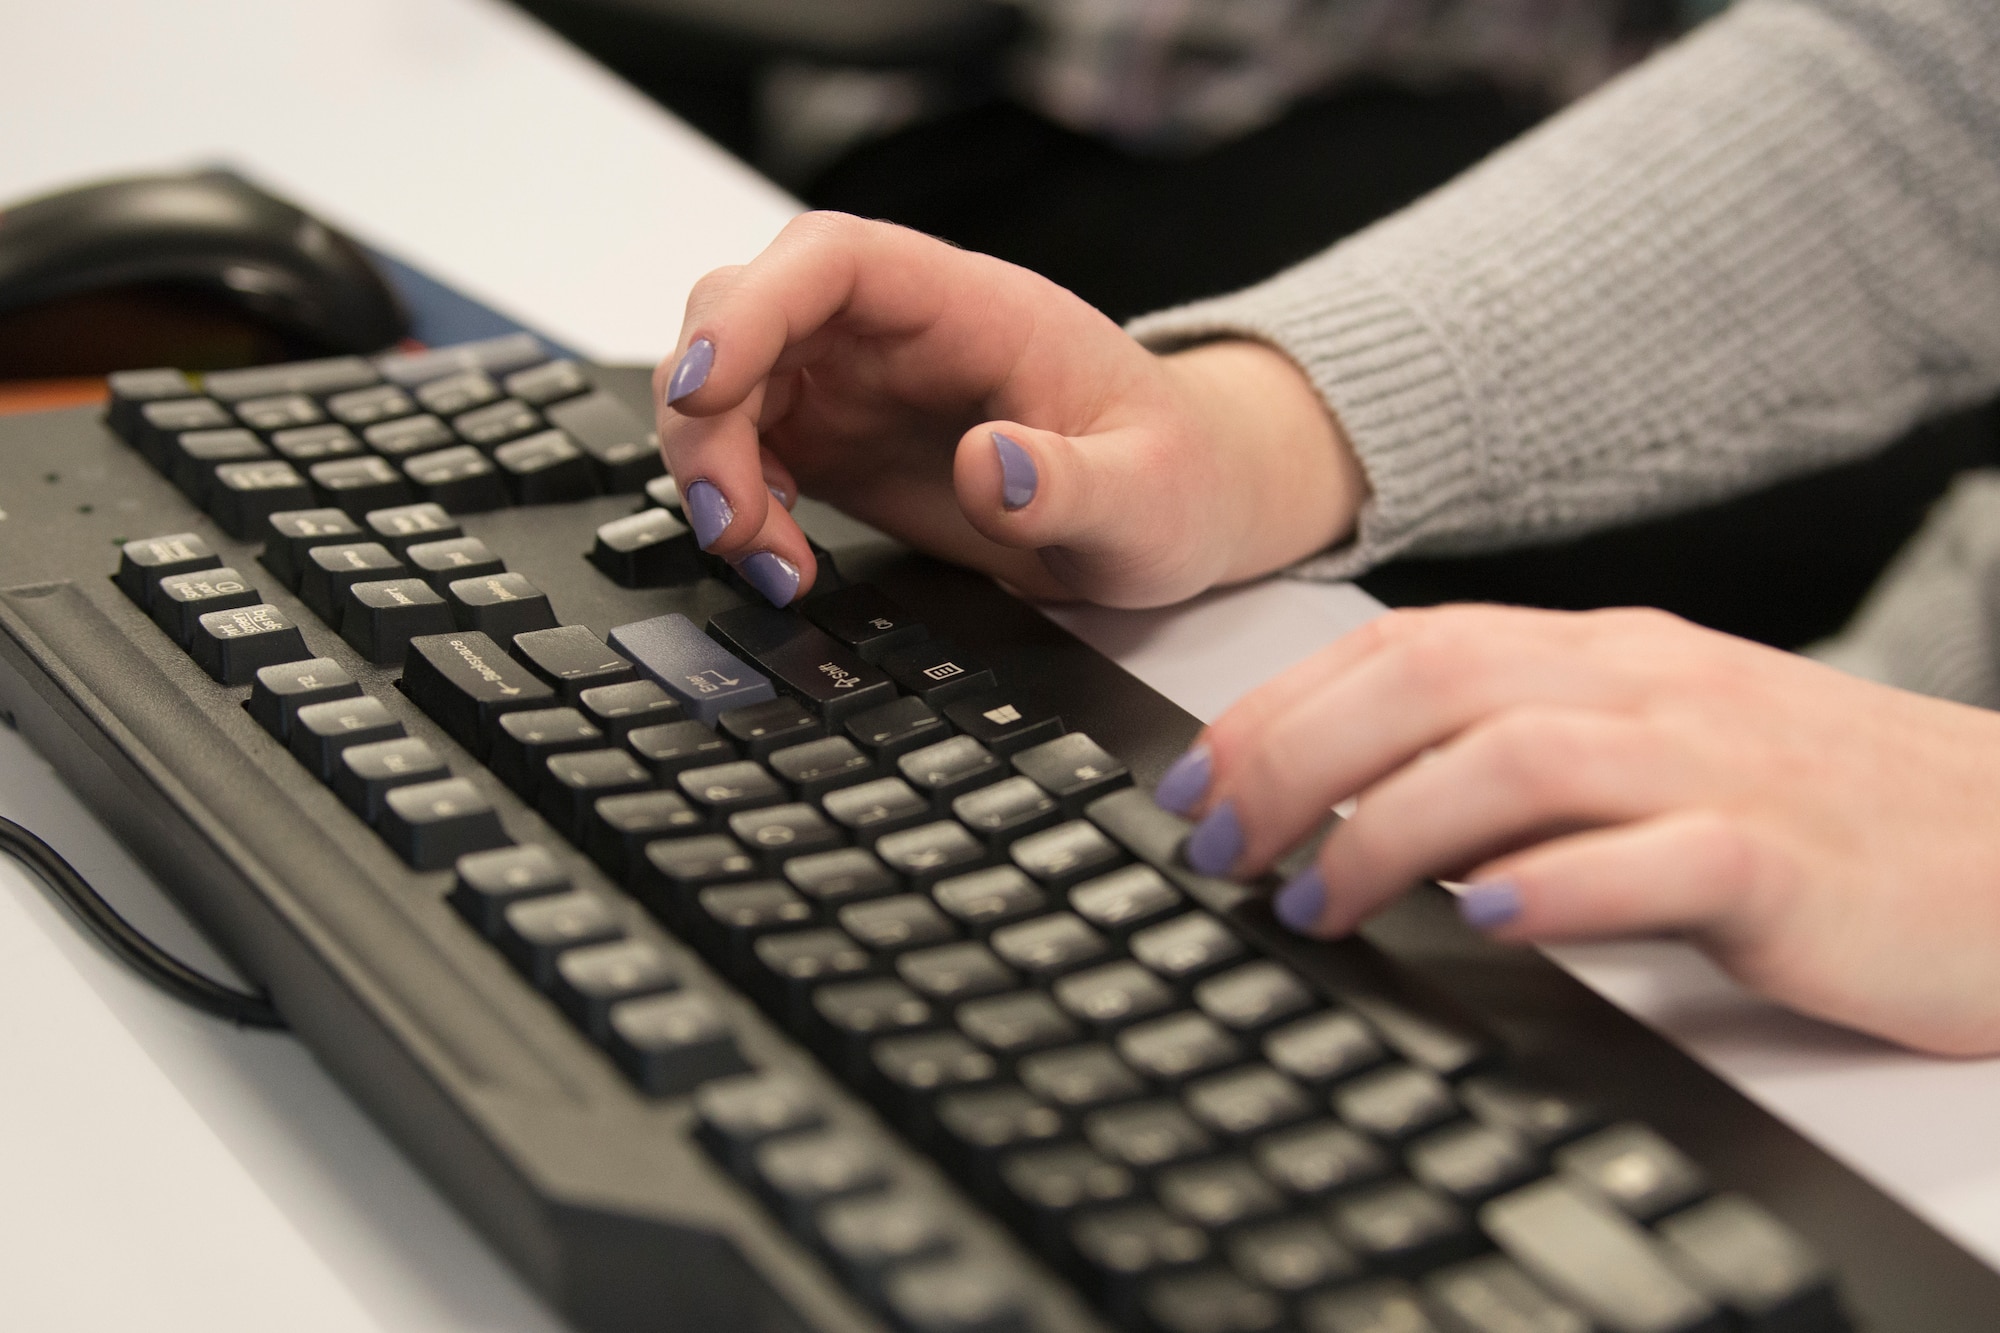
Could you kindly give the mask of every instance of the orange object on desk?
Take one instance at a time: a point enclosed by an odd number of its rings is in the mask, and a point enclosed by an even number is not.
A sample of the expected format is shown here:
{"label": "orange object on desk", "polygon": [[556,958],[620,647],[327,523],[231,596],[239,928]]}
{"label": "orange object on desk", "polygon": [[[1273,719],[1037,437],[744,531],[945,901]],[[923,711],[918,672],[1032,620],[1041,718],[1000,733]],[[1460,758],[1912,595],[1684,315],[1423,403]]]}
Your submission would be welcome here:
{"label": "orange object on desk", "polygon": [[106,381],[101,377],[80,377],[0,381],[0,416],[9,415],[103,402],[109,396]]}

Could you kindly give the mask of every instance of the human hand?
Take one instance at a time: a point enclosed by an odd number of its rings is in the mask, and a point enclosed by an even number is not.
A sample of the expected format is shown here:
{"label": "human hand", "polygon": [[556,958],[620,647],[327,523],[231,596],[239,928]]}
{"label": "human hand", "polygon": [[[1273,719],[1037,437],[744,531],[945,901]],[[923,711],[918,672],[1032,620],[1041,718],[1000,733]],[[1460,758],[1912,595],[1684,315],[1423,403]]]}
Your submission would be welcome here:
{"label": "human hand", "polygon": [[751,265],[712,272],[692,292],[678,351],[655,375],[661,443],[701,545],[730,561],[781,606],[810,589],[816,572],[808,544],[787,510],[802,489],[928,552],[987,571],[1030,596],[1133,606],[1161,604],[1276,569],[1348,534],[1366,489],[1350,449],[1304,374],[1278,352],[1251,342],[1214,343],[1165,357],[1149,352],[1082,300],[1033,273],[905,229],[830,213],[801,216]]}
{"label": "human hand", "polygon": [[1159,784],[1161,804],[1204,816],[1188,840],[1188,861],[1208,873],[1257,874],[1323,821],[1329,806],[1358,793],[1357,810],[1327,838],[1314,864],[1280,889],[1273,907],[1290,927],[1325,938],[1347,933],[1421,876],[1471,879],[1459,907],[1469,921],[1503,940],[1552,942],[1620,935],[1685,934],[1751,987],[1803,1011],[1935,1053],[1970,1055],[2000,1051],[2000,714],[1898,691],[1649,611],[1558,613],[1471,606],[1393,613],[1362,628],[1247,696],[1213,725]]}

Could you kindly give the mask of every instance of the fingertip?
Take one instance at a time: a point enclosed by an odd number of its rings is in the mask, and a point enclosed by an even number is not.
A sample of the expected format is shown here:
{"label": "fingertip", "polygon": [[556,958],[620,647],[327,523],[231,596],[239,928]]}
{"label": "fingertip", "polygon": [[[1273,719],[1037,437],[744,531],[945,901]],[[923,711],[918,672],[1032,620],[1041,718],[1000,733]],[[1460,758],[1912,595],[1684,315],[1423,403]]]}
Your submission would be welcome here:
{"label": "fingertip", "polygon": [[1504,878],[1471,883],[1460,891],[1457,900],[1459,914],[1466,924],[1483,933],[1493,934],[1516,922],[1522,915],[1524,904],[1520,885],[1513,880]]}
{"label": "fingertip", "polygon": [[1326,903],[1325,877],[1315,863],[1300,871],[1282,886],[1273,897],[1272,905],[1274,914],[1285,927],[1297,934],[1315,935],[1323,933],[1318,929]]}
{"label": "fingertip", "polygon": [[774,606],[783,607],[791,604],[800,594],[802,587],[802,571],[798,565],[773,551],[760,549],[735,564],[738,573]]}

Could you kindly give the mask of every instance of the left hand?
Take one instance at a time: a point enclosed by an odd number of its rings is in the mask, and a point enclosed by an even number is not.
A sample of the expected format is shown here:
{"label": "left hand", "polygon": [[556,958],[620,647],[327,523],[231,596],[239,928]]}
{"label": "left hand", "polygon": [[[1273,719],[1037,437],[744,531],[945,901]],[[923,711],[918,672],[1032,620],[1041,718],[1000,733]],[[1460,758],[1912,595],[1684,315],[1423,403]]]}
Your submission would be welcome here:
{"label": "left hand", "polygon": [[1189,860],[1211,873],[1258,874],[1321,823],[1330,805],[1358,794],[1358,810],[1328,837],[1314,865],[1279,892],[1277,911],[1293,928],[1324,937],[1343,935],[1422,876],[1472,880],[1461,907],[1468,919],[1506,940],[1549,942],[1622,935],[1685,934],[1751,987],[1796,1009],[1933,1052],[2000,1053],[2000,714],[1893,690],[1651,611],[1564,613],[1470,606],[1390,613],[1251,693],[1214,724],[1161,784],[1161,803],[1206,816],[1189,840]]}

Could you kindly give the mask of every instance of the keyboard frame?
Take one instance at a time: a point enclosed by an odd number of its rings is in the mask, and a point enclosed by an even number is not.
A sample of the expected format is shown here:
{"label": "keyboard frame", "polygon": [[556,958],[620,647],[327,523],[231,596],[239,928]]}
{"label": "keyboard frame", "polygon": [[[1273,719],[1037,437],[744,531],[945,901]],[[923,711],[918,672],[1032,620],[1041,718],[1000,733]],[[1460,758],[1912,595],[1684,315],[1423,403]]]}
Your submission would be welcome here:
{"label": "keyboard frame", "polygon": [[[299,620],[314,651],[340,659],[360,683],[492,796],[512,836],[551,848],[578,882],[624,894],[389,684],[400,670],[368,666],[254,561],[260,544],[229,539],[102,424],[95,408],[0,419],[0,671],[0,708],[240,969],[272,992],[278,1008],[315,1055],[547,1301],[582,1329],[882,1330],[885,1326],[694,1144],[688,1098],[647,1099],[443,901],[451,872],[414,873],[240,708],[248,689],[219,687],[112,584],[117,539],[194,529]],[[1330,994],[1456,1015],[1500,1039],[1515,1071],[1650,1123],[1705,1167],[1718,1187],[1744,1190],[1789,1223],[1834,1263],[1857,1327],[1954,1333],[1992,1327],[2000,1275],[1536,951],[1497,945],[1465,927],[1435,886],[1410,894],[1349,943],[1313,945],[1277,928],[1258,894],[1212,886],[1203,896]],[[1151,785],[1199,729],[1195,719],[989,580],[911,554],[846,518],[806,501],[800,518],[851,578],[868,580],[1030,692],[1060,681],[1047,700]],[[571,622],[602,631],[633,604],[581,558],[595,525],[640,507],[624,496],[464,517],[465,530],[529,571]],[[836,1108],[834,1123],[876,1123],[876,1114],[666,930],[653,928],[684,973],[717,996],[752,1061],[799,1076]],[[741,599],[714,582],[645,594],[649,605],[701,618]],[[1051,1328],[1107,1328],[1051,1273],[1042,1313]],[[978,1213],[944,1174],[899,1140],[896,1171]],[[649,414],[645,372],[591,369],[601,384]],[[1028,1267],[1050,1272],[984,1214],[982,1234]],[[573,563],[576,585],[545,581],[543,562]],[[592,579],[610,591],[594,601],[579,590]],[[675,1270],[708,1274],[699,1285],[676,1281]]]}

